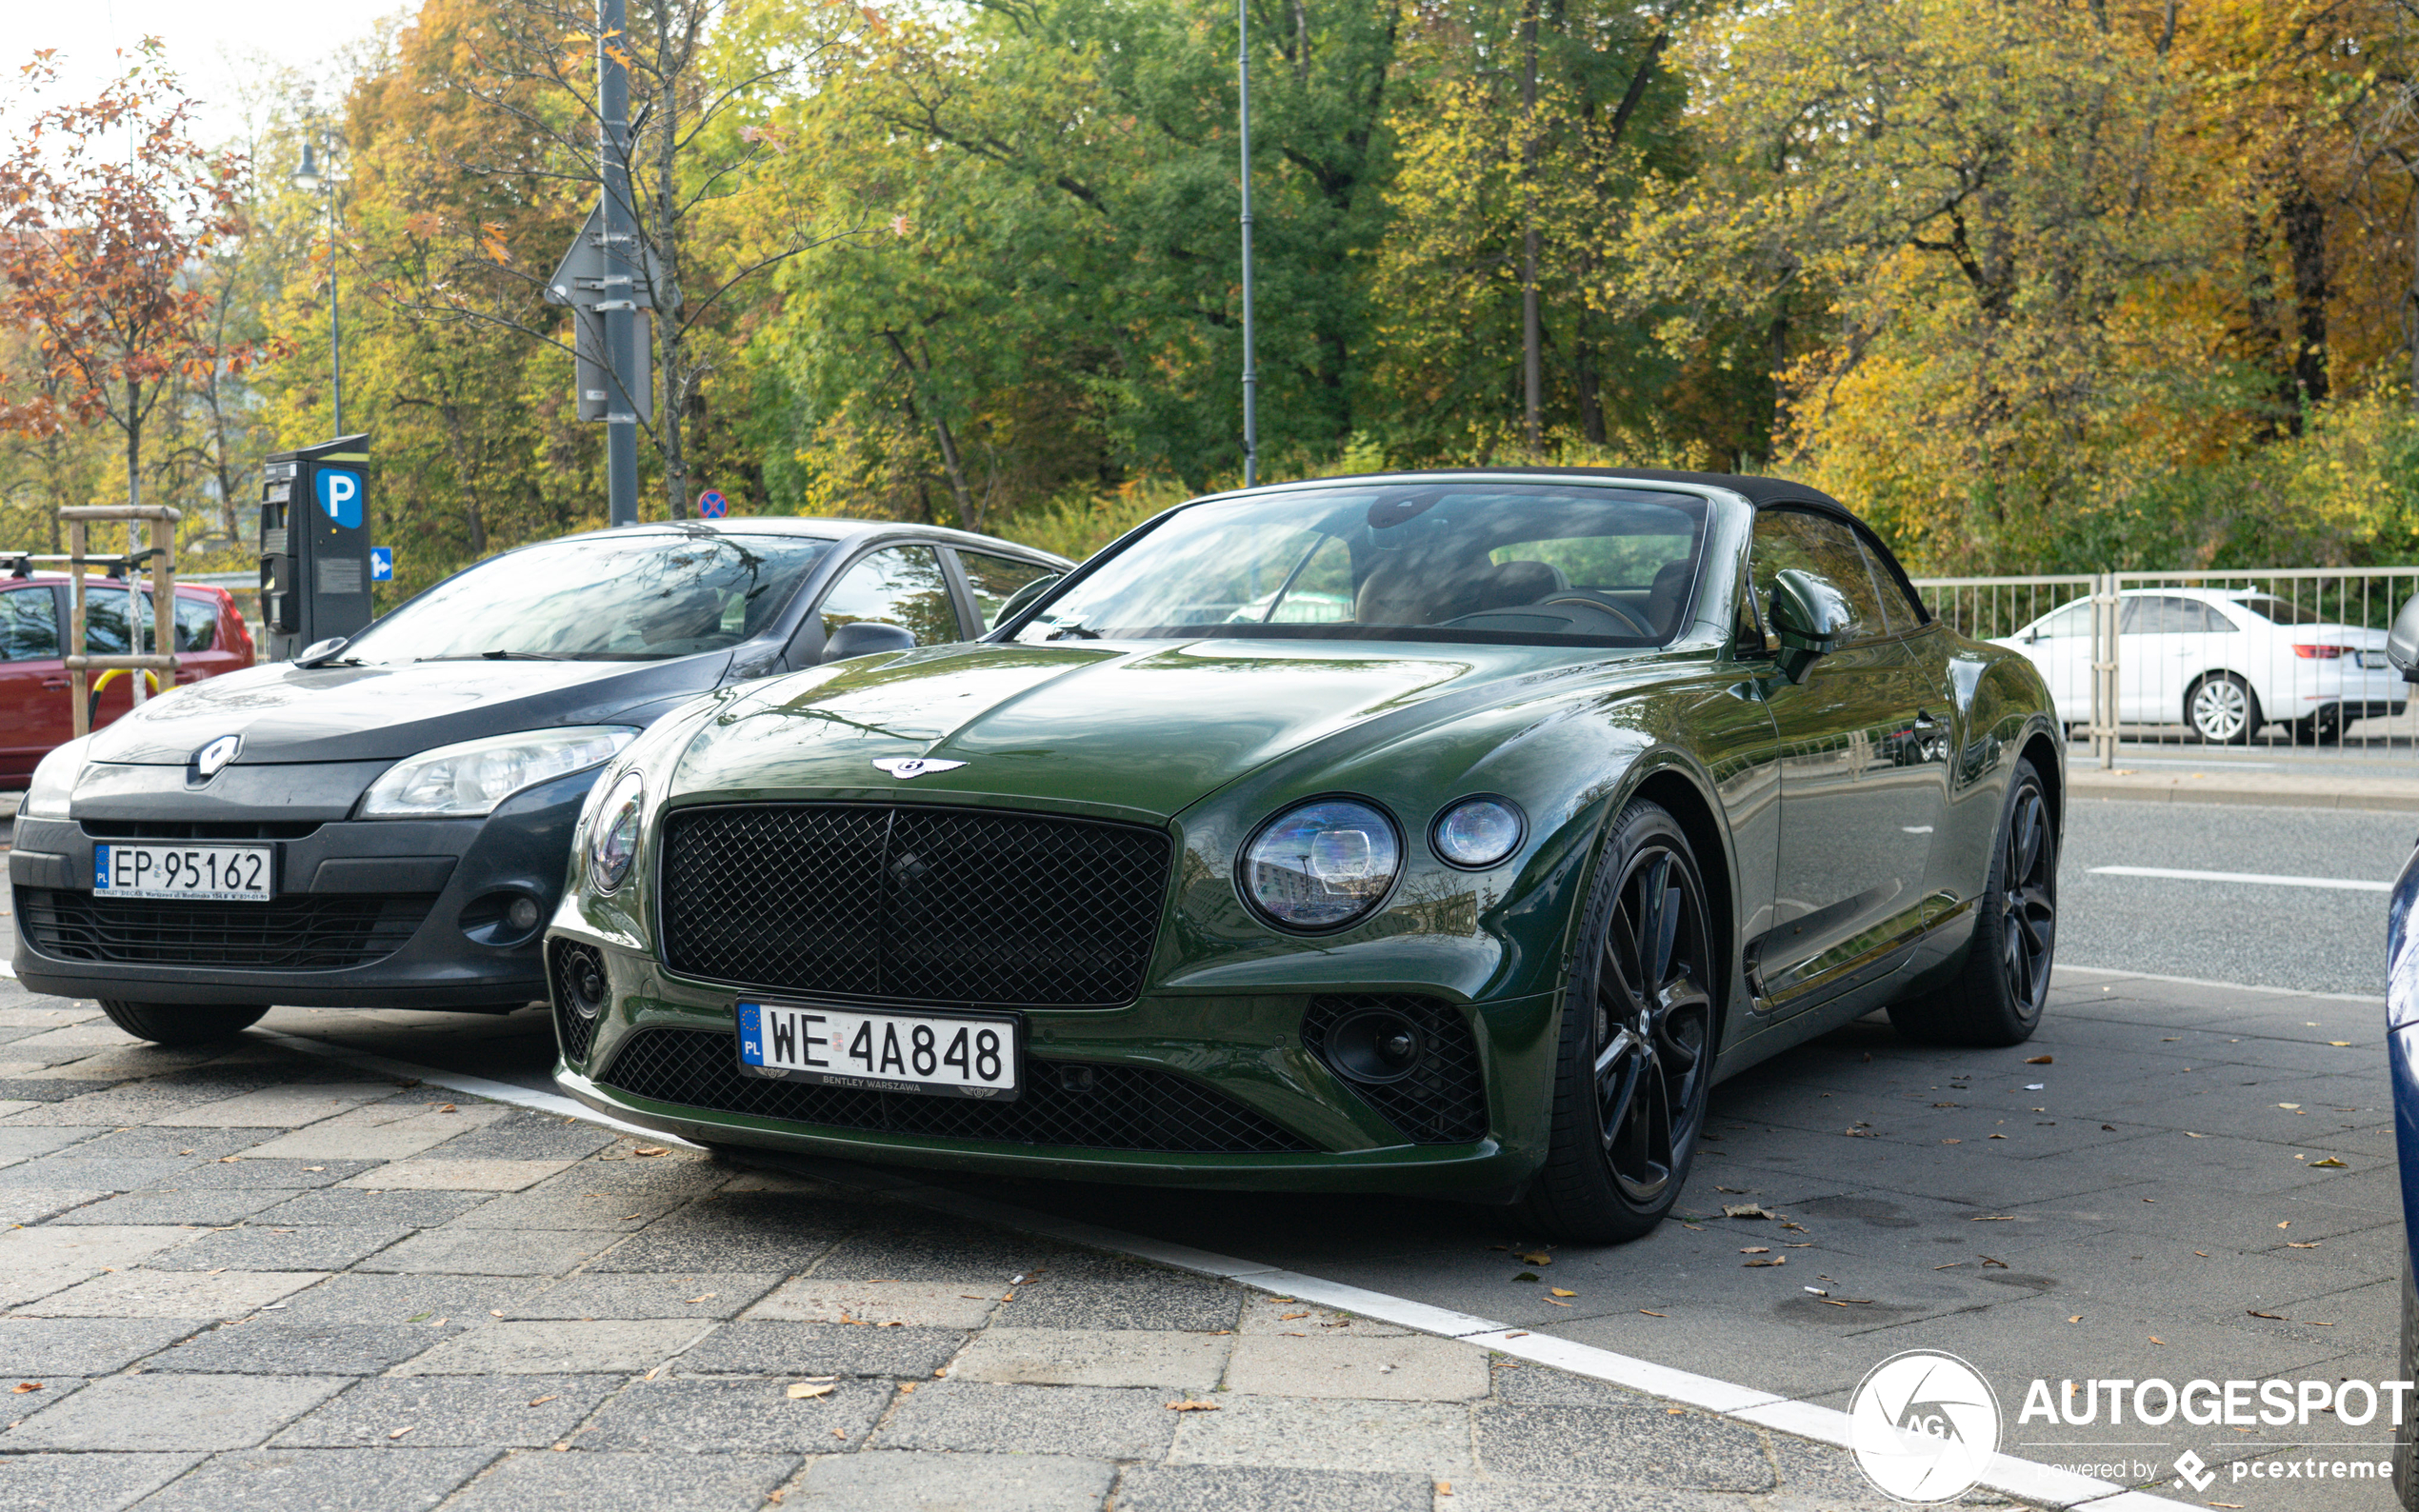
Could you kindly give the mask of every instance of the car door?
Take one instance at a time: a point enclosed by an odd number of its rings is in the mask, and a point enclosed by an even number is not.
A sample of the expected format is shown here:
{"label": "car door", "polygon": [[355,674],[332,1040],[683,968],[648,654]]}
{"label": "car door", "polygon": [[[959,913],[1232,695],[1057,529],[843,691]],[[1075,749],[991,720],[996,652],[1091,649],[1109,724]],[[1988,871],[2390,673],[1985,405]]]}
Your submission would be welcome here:
{"label": "car door", "polygon": [[2205,626],[2199,603],[2174,594],[2151,593],[2126,596],[2120,612],[2118,645],[2119,717],[2135,723],[2176,724],[2186,720],[2186,696],[2199,669],[2192,659],[2206,652],[2208,635],[2191,632]]}
{"label": "car door", "polygon": [[1837,649],[1814,662],[1802,684],[1774,679],[1767,699],[1781,743],[1781,819],[1772,929],[1749,946],[1756,991],[1768,1012],[1787,1015],[1832,999],[1888,974],[1926,923],[1925,877],[1940,807],[1941,765],[1924,753],[1942,749],[1941,698],[1923,660],[1906,643],[1918,626],[1892,624],[1865,549],[1849,524],[1826,512],[1779,507],[1758,511],[1751,570],[1760,601],[1769,603],[1773,576],[1787,567],[1811,572],[1830,583],[1850,606],[1852,623]]}
{"label": "car door", "polygon": [[24,584],[0,590],[0,778],[21,786],[42,756],[72,737],[71,697],[60,630],[59,594],[49,584]]}
{"label": "car door", "polygon": [[2091,602],[2088,598],[2064,606],[2036,623],[2016,643],[2040,672],[2050,691],[2059,720],[2068,723],[2084,723],[2090,719],[2090,681],[2092,673]]}
{"label": "car door", "polygon": [[1054,575],[1063,569],[1051,566],[958,547],[952,551],[963,574],[977,620],[971,633],[981,635],[995,626],[1000,608],[1018,592],[1039,579]]}
{"label": "car door", "polygon": [[875,547],[855,558],[834,579],[808,620],[806,660],[819,656],[823,641],[843,625],[868,621],[899,626],[914,634],[917,646],[944,644],[967,638],[937,548],[925,544],[901,544]]}

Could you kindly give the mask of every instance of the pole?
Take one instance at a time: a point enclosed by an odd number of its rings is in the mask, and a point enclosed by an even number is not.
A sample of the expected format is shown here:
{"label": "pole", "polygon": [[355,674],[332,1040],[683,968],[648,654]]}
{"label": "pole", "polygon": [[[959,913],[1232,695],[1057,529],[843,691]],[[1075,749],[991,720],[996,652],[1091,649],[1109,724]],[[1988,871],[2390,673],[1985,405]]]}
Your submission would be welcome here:
{"label": "pole", "polygon": [[630,181],[628,73],[622,59],[626,43],[626,0],[601,0],[598,49],[601,177],[602,181],[605,284],[620,296],[600,303],[608,377],[607,424],[610,522],[617,526],[637,523],[637,421],[631,383],[644,372],[645,353],[635,351],[638,324],[630,273],[637,265],[636,224]]}
{"label": "pole", "polygon": [[332,417],[331,437],[343,436],[341,388],[341,333],[338,290],[338,222],[335,173],[336,165],[330,163],[327,178],[328,212],[330,237],[329,265],[330,276],[331,349],[331,404]]}
{"label": "pole", "polygon": [[1250,116],[1249,79],[1249,33],[1248,0],[1237,0],[1239,33],[1238,66],[1240,116],[1242,330],[1243,351],[1243,445],[1245,487],[1256,487],[1256,378],[1253,298]]}

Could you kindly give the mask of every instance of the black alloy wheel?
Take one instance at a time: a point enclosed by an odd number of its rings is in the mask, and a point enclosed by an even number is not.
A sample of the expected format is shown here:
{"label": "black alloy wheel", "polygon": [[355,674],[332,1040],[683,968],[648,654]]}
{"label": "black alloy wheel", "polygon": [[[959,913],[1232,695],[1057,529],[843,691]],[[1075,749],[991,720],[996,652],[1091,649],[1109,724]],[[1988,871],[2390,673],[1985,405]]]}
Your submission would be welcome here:
{"label": "black alloy wheel", "polygon": [[1618,1243],[1649,1232],[1678,1198],[1696,1147],[1709,1099],[1715,1040],[1715,954],[1703,885],[1687,837],[1667,809],[1641,800],[1616,821],[1590,901],[1581,951],[1567,979],[1551,1149],[1528,1201],[1529,1215],[1557,1237],[1581,1243]]}
{"label": "black alloy wheel", "polygon": [[1943,987],[1888,1005],[1892,1025],[1909,1038],[1924,1043],[2003,1047],[2026,1042],[2038,1026],[2047,1004],[2055,952],[2057,833],[2040,777],[2029,759],[2015,766],[2001,826],[1991,852],[1983,894],[1976,905],[1973,933],[1961,966]]}

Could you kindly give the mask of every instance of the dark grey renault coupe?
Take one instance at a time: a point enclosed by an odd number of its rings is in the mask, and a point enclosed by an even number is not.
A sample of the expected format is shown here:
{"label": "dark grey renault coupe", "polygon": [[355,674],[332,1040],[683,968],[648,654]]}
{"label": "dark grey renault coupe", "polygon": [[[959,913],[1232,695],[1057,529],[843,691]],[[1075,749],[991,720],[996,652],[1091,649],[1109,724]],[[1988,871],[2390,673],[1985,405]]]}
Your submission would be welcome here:
{"label": "dark grey renault coupe", "polygon": [[579,806],[603,765],[664,712],[720,686],[868,653],[979,635],[1020,590],[1067,569],[1063,559],[989,537],[917,526],[830,519],[736,519],[626,527],[537,544],[490,558],[426,590],[342,645],[181,688],[42,761],[18,814],[8,869],[15,902],[14,972],[33,991],[96,1000],[127,1032],[161,1043],[197,1042],[241,1030],[275,1005],[504,1011],[548,996],[538,935],[557,905]]}

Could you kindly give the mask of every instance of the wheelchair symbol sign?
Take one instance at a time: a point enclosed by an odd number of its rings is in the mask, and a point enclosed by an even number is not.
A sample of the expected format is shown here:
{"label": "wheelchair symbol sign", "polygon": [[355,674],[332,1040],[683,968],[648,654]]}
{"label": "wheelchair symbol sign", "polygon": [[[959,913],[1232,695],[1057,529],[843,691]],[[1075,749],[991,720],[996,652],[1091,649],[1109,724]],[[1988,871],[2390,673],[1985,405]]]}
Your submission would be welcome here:
{"label": "wheelchair symbol sign", "polygon": [[318,504],[330,521],[344,528],[359,528],[363,522],[363,482],[361,473],[350,469],[323,468],[316,471],[314,483]]}

